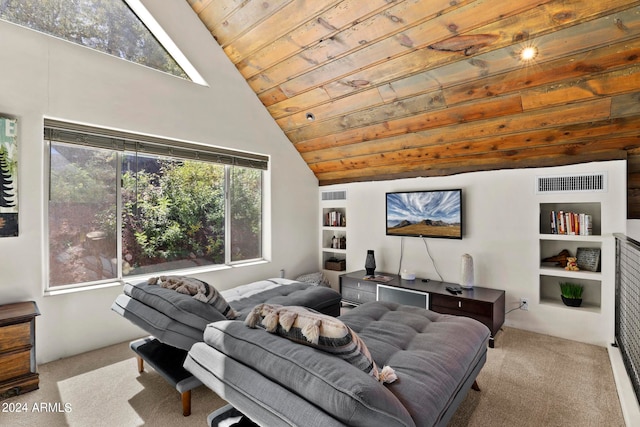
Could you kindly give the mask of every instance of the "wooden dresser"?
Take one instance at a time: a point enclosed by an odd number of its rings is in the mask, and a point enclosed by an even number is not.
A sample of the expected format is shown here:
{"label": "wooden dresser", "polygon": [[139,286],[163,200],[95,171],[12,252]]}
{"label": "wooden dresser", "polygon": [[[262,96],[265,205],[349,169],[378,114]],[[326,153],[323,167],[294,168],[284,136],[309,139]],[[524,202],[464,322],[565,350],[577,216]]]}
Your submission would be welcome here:
{"label": "wooden dresser", "polygon": [[35,337],[35,319],[40,313],[35,302],[22,302],[0,306],[0,400],[38,389],[39,385],[39,376],[36,370]]}

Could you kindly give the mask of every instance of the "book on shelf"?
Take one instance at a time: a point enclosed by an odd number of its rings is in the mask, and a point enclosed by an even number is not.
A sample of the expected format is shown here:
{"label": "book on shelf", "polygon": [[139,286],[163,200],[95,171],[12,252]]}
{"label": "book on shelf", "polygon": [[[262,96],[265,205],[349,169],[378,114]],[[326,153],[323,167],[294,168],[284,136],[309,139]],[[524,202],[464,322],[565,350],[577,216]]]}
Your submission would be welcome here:
{"label": "book on shelf", "polygon": [[346,220],[345,216],[342,212],[338,211],[330,211],[326,213],[324,221],[324,225],[332,227],[342,227],[346,226]]}
{"label": "book on shelf", "polygon": [[570,235],[593,235],[593,220],[592,215],[583,213],[568,212],[562,211],[550,211],[550,226],[551,234]]}

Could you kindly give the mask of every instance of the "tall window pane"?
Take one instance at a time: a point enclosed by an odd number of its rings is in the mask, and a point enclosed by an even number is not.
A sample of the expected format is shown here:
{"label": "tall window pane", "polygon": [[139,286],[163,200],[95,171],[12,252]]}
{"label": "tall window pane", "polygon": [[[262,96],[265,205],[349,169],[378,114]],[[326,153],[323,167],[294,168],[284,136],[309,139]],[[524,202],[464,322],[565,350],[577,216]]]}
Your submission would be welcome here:
{"label": "tall window pane", "polygon": [[123,217],[123,276],[217,264],[224,264],[225,257],[224,224],[224,166],[205,162],[169,160],[158,157],[125,154],[123,165],[122,195]]}
{"label": "tall window pane", "polygon": [[116,205],[117,197],[117,171],[116,154],[111,151],[56,143],[51,143],[51,178],[49,208],[49,280],[50,286],[73,284],[118,278],[117,259]]}
{"label": "tall window pane", "polygon": [[262,246],[262,170],[239,167],[231,167],[230,190],[230,222],[231,256],[231,262],[262,258],[261,250]]}

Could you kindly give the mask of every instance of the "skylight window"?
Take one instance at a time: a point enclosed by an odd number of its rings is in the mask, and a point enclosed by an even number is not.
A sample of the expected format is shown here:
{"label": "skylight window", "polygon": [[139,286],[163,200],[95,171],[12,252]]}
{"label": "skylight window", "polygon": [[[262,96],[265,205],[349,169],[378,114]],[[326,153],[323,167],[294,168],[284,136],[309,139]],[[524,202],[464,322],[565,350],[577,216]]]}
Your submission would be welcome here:
{"label": "skylight window", "polygon": [[0,0],[0,19],[57,37],[136,63],[202,84],[206,83],[139,0],[74,0]]}

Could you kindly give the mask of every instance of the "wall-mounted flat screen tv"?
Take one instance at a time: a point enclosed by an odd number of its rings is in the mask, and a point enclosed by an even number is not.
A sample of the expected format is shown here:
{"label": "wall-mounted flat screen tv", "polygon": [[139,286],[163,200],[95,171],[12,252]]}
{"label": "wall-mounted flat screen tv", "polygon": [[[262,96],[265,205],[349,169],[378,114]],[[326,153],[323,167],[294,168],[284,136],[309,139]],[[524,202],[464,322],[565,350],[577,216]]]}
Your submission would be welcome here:
{"label": "wall-mounted flat screen tv", "polygon": [[441,190],[394,192],[386,193],[386,235],[395,236],[407,236],[441,238],[462,239],[463,234],[462,213],[462,190],[457,188],[452,190]]}

